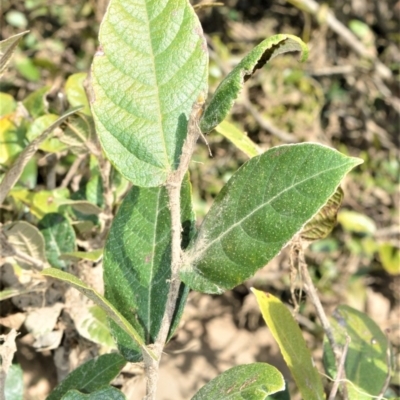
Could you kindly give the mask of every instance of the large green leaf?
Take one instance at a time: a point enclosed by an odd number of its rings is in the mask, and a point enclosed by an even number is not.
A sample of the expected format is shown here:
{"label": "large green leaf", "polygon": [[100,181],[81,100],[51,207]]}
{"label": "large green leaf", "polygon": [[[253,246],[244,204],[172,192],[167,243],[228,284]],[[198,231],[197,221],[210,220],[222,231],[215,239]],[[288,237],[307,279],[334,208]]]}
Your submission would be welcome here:
{"label": "large green leaf", "polygon": [[358,159],[347,157],[336,151],[322,145],[306,144],[288,145],[276,147],[248,161],[236,172],[217,196],[196,237],[186,254],[186,259],[181,272],[181,279],[194,290],[210,293],[220,293],[239,284],[252,275],[260,268],[267,264],[318,211],[334,193],[345,174],[362,161]]}
{"label": "large green leaf", "polygon": [[63,215],[56,213],[49,213],[44,216],[42,220],[39,221],[38,227],[43,235],[45,242],[46,256],[51,266],[62,269],[64,269],[70,264],[66,261],[59,258],[61,254],[67,252],[73,252],[76,248],[76,238],[75,233],[68,219],[66,219]]}
{"label": "large green leaf", "polygon": [[75,389],[85,393],[91,393],[105,386],[108,386],[112,379],[116,377],[127,361],[120,355],[116,353],[101,355],[98,358],[90,360],[73,371],[55,388],[47,398],[47,400],[61,400],[66,393],[70,390]]}
{"label": "large green leaf", "polygon": [[186,134],[188,121],[193,105],[201,94],[205,94],[207,89],[208,61],[207,48],[200,23],[192,7],[187,0],[111,0],[100,29],[100,39],[101,49],[95,56],[92,69],[92,85],[93,89],[92,110],[98,134],[106,155],[116,167],[125,177],[136,185],[150,187],[164,183],[169,173],[177,168]]}
{"label": "large green leaf", "polygon": [[71,390],[66,393],[62,398],[62,400],[126,400],[125,396],[122,392],[117,389],[113,387],[108,387],[88,394],[84,394],[76,390]]}
{"label": "large green leaf", "polygon": [[287,307],[277,298],[268,293],[252,289],[257,299],[258,304],[264,319],[277,343],[288,367],[294,379],[303,398],[309,400],[323,400],[325,397],[321,378],[313,363],[310,351],[308,349],[299,327]]}
{"label": "large green leaf", "polygon": [[263,41],[250,52],[227,76],[220,84],[216,90],[200,121],[200,128],[204,133],[209,132],[225,119],[233,105],[244,84],[251,76],[254,72],[275,57],[280,54],[293,51],[298,51],[302,52],[302,61],[308,58],[308,50],[306,45],[300,39],[295,36],[287,34],[278,34]]}
{"label": "large green leaf", "polygon": [[[335,341],[338,345],[344,347],[346,340],[346,336],[350,337],[350,341],[345,361],[345,369],[346,379],[352,383],[347,385],[349,399],[354,400],[368,400],[378,395],[381,391],[390,372],[389,366],[388,347],[388,340],[377,324],[364,313],[345,305],[341,305],[335,311],[331,319],[331,323],[333,334]],[[326,337],[324,343],[324,364],[329,374],[332,378],[336,378],[335,358]]]}
{"label": "large green leaf", "polygon": [[253,400],[264,400],[267,395],[281,391],[285,389],[285,382],[280,372],[274,367],[265,363],[254,363],[252,364],[236,366],[226,371],[209,382],[196,393],[192,400],[240,400],[244,399]]}
{"label": "large green leaf", "polygon": [[[164,313],[170,285],[169,280],[171,273],[171,225],[168,195],[165,187],[151,188],[145,188],[133,187],[123,201],[112,225],[104,251],[104,260],[103,264],[105,288],[105,296],[125,317],[140,333],[146,344],[154,343],[157,336]],[[189,180],[185,180],[181,193],[182,210],[181,215],[182,225],[185,229],[183,233],[184,238],[189,234],[193,226],[193,216],[191,206],[191,193]],[[118,330],[112,325],[115,336],[120,349],[126,354],[121,347],[126,347],[119,338]],[[185,302],[186,295],[180,300]]]}
{"label": "large green leaf", "polygon": [[119,311],[105,298],[74,275],[62,271],[55,268],[47,268],[42,271],[43,275],[64,281],[81,292],[82,293],[105,311],[108,317],[123,330],[125,331],[130,341],[135,341],[138,347],[137,348],[147,352],[152,358],[155,358],[153,352],[146,347],[142,338],[135,329]]}

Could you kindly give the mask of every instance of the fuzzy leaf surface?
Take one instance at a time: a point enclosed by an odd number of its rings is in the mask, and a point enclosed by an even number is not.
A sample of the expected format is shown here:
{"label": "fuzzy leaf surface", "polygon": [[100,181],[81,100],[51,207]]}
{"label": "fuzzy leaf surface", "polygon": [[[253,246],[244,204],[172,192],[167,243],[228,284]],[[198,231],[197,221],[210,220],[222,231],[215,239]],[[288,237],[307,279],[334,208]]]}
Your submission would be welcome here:
{"label": "fuzzy leaf surface", "polygon": [[281,373],[274,367],[265,363],[252,363],[254,364],[240,365],[232,368],[226,371],[209,382],[196,393],[192,400],[208,400],[212,399],[225,400],[264,400],[267,395],[281,391],[285,389],[285,382]]}
{"label": "fuzzy leaf surface", "polygon": [[82,393],[76,390],[71,390],[66,393],[62,398],[62,400],[126,400],[125,396],[122,392],[117,389],[113,387],[107,387],[88,394]]}
{"label": "fuzzy leaf surface", "polygon": [[[133,187],[123,201],[111,227],[104,251],[103,270],[104,268],[105,296],[125,317],[140,333],[146,344],[154,343],[158,333],[165,309],[170,284],[171,262],[171,225],[168,195],[165,187],[151,188],[143,188]],[[181,200],[182,206],[181,217],[182,225],[184,229],[183,238],[190,236],[194,218],[191,205],[191,197],[190,182],[186,180],[181,192]],[[118,340],[118,333],[116,338],[121,350],[122,340]]]}
{"label": "fuzzy leaf surface", "polygon": [[126,360],[120,355],[116,353],[102,355],[85,363],[70,373],[51,393],[46,400],[61,400],[68,391],[74,389],[86,393],[90,393],[95,391],[102,387],[107,386],[119,373],[122,368],[126,363]]}
{"label": "fuzzy leaf surface", "polygon": [[258,304],[265,321],[278,344],[285,361],[294,379],[303,398],[309,400],[323,400],[325,397],[322,381],[317,370],[313,364],[311,354],[302,335],[300,328],[288,309],[279,299],[268,293],[252,289],[257,299]]}
{"label": "fuzzy leaf surface", "polygon": [[122,175],[136,185],[144,187],[153,187],[164,183],[169,173],[177,168],[186,134],[188,121],[193,105],[201,94],[205,94],[207,90],[208,66],[207,48],[200,23],[192,7],[187,0],[111,0],[101,26],[99,38],[102,49],[95,56],[92,68],[92,81],[93,95],[91,101],[92,110],[98,134],[105,153]]}
{"label": "fuzzy leaf surface", "polygon": [[268,62],[280,54],[299,50],[302,54],[301,59],[303,62],[308,56],[308,49],[305,43],[295,36],[287,34],[279,34],[264,40],[249,53],[226,77],[217,88],[200,121],[200,130],[205,133],[209,132],[224,120],[230,111],[244,84],[253,74],[257,69],[261,68]]}
{"label": "fuzzy leaf surface", "polygon": [[328,147],[311,143],[278,146],[248,161],[234,174],[218,195],[185,256],[184,265],[180,274],[182,281],[195,290],[208,293],[220,293],[241,283],[270,261],[291,239],[326,203],[329,198],[333,195],[344,176],[355,166],[361,163],[360,159],[350,158]]}

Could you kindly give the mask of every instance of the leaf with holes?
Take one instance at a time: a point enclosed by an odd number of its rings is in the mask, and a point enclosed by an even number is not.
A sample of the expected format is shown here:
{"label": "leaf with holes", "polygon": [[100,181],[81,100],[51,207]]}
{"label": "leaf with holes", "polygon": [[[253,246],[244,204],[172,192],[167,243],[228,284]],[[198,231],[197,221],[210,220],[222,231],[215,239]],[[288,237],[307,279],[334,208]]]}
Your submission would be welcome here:
{"label": "leaf with holes", "polygon": [[224,120],[228,114],[240,92],[244,84],[253,74],[258,69],[278,55],[293,51],[299,51],[302,53],[301,60],[304,61],[308,56],[308,47],[298,37],[286,34],[279,34],[264,40],[249,53],[227,76],[220,84],[216,90],[210,102],[207,106],[200,121],[200,129],[205,133],[210,131]]}

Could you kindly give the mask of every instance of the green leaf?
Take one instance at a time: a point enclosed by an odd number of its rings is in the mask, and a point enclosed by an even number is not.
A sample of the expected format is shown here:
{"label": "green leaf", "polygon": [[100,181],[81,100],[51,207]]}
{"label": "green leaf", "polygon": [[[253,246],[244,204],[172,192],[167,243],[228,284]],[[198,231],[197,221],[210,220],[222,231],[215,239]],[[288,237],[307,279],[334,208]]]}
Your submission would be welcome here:
{"label": "green leaf", "polygon": [[379,245],[379,255],[382,265],[386,272],[392,275],[400,275],[400,249],[395,247],[389,243],[383,243]]}
{"label": "green leaf", "polygon": [[[345,305],[340,305],[335,311],[331,320],[331,325],[335,342],[340,346],[344,346],[346,341],[346,336],[350,336],[350,341],[345,362],[345,369],[346,379],[353,383],[347,385],[349,399],[354,400],[369,400],[380,393],[390,372],[388,362],[388,340],[377,324],[364,313]],[[324,364],[328,373],[332,378],[336,378],[336,371],[334,355],[326,338],[324,339]]]}
{"label": "green leaf", "polygon": [[56,213],[49,213],[44,216],[43,219],[39,221],[38,227],[43,235],[45,242],[46,256],[51,266],[61,269],[66,269],[69,263],[61,259],[60,256],[62,253],[75,251],[76,245],[76,238],[75,233],[68,219],[66,219],[63,215]]}
{"label": "green leaf", "polygon": [[311,354],[307,347],[299,326],[285,305],[277,298],[268,293],[265,293],[252,288],[265,321],[273,336],[277,342],[286,363],[294,379],[303,398],[309,400],[323,400],[325,397],[321,378],[317,370],[313,364]]}
{"label": "green leaf", "polygon": [[373,235],[376,230],[376,224],[372,219],[365,215],[357,212],[343,209],[339,212],[337,217],[338,221],[343,227],[347,231],[365,235]]}
{"label": "green leaf", "polygon": [[48,113],[48,103],[46,97],[51,88],[50,86],[45,86],[30,94],[26,97],[22,103],[28,111],[31,116],[35,119]]}
{"label": "green leaf", "polygon": [[137,344],[153,358],[155,357],[150,350],[146,348],[141,336],[137,332],[121,313],[105,298],[78,278],[73,275],[54,268],[47,268],[42,271],[42,275],[61,280],[68,283],[82,293],[105,311],[107,315],[111,319],[128,334],[130,338],[134,340]]}
{"label": "green leaf", "polygon": [[[146,344],[154,343],[160,328],[166,305],[170,284],[169,280],[171,275],[171,225],[168,195],[166,188],[162,186],[157,188],[145,188],[133,187],[124,199],[114,220],[110,230],[104,251],[104,259],[103,263],[105,290],[105,296],[125,317],[140,334]],[[190,184],[187,178],[182,188],[181,194],[182,210],[181,215],[182,225],[186,228],[183,234],[184,239],[192,228],[194,219],[191,208],[191,195]],[[115,333],[121,352],[121,342],[118,338],[118,333]]]}
{"label": "green leaf", "polygon": [[345,174],[363,161],[347,157],[332,149],[321,145],[304,143],[276,147],[248,161],[234,174],[219,194],[203,222],[195,239],[185,255],[184,267],[181,272],[181,280],[195,290],[210,293],[220,293],[241,283],[270,261],[303,227],[321,208],[334,193]]}
{"label": "green leaf", "polygon": [[253,74],[258,69],[275,57],[280,54],[293,51],[300,51],[302,54],[301,61],[307,60],[308,54],[307,45],[295,36],[287,34],[279,34],[264,40],[249,53],[226,77],[217,88],[210,102],[207,106],[200,121],[200,130],[205,133],[209,132],[222,122],[228,114],[240,92],[244,84]]}
{"label": "green leaf", "polygon": [[2,41],[0,41],[0,77],[1,77],[5,70],[19,42],[24,35],[30,31],[25,31],[20,33],[19,33],[8,38]]}
{"label": "green leaf", "polygon": [[100,356],[85,363],[70,373],[51,393],[47,398],[47,400],[60,400],[69,390],[74,389],[87,393],[93,392],[109,384],[119,373],[122,368],[126,363],[126,360],[120,355],[116,353],[113,353]]}
{"label": "green leaf", "polygon": [[25,132],[23,127],[17,125],[11,114],[0,119],[0,165],[6,166],[10,166],[14,161],[18,154],[24,149],[25,145]]}
{"label": "green leaf", "polygon": [[[3,229],[8,241],[14,249],[37,260],[44,262],[46,261],[45,250],[45,242],[42,233],[34,226],[24,221],[18,221],[16,222],[5,225]],[[18,259],[18,265],[26,265],[29,269],[29,263],[26,263]]]}
{"label": "green leaf", "polygon": [[236,366],[226,371],[212,380],[199,390],[191,400],[240,400],[244,399],[253,400],[264,400],[267,395],[281,391],[285,389],[285,384],[282,374],[274,367],[265,363],[255,363],[251,364]]}
{"label": "green leaf", "polygon": [[216,131],[221,134],[234,144],[237,148],[244,152],[250,158],[258,155],[262,152],[260,148],[244,133],[233,124],[227,121],[223,121],[217,126],[215,128]]}
{"label": "green leaf", "polygon": [[10,192],[10,196],[17,200],[21,201],[25,205],[29,208],[31,213],[40,219],[44,217],[47,213],[57,212],[62,205],[66,202],[69,196],[69,192],[67,188],[62,188],[49,191],[45,190],[41,190],[40,192],[34,192],[24,189],[14,189]]}
{"label": "green leaf", "polygon": [[15,100],[11,95],[6,93],[0,92],[0,117],[2,117],[15,111],[17,106],[17,102]]}
{"label": "green leaf", "polygon": [[12,364],[9,369],[7,373],[4,390],[5,400],[23,400],[24,389],[23,378],[23,372],[20,366],[16,364]]}
{"label": "green leaf", "polygon": [[186,137],[188,120],[193,106],[197,99],[207,91],[208,65],[207,47],[199,21],[192,7],[187,0],[111,0],[101,26],[99,38],[101,49],[95,56],[92,68],[93,97],[91,106],[98,134],[103,148],[107,156],[122,175],[136,185],[148,187],[157,186],[165,182],[169,173],[178,167],[183,144]]}
{"label": "green leaf", "polygon": [[84,394],[80,392],[75,390],[71,390],[66,393],[62,398],[62,400],[126,400],[125,396],[122,392],[117,389],[113,387],[106,387],[108,388],[101,389],[92,393],[88,394]]}
{"label": "green leaf", "polygon": [[66,97],[67,97],[69,103],[72,107],[79,106],[84,106],[81,112],[89,116],[91,115],[89,104],[83,84],[87,76],[87,73],[83,72],[81,73],[76,73],[68,77],[65,86]]}
{"label": "green leaf", "polygon": [[85,252],[81,251],[76,251],[64,253],[61,256],[62,259],[70,259],[75,261],[78,260],[86,260],[94,262],[99,262],[103,255],[103,249],[98,249],[96,250],[89,251]]}
{"label": "green leaf", "polygon": [[77,330],[81,336],[87,339],[106,347],[110,349],[116,348],[115,343],[111,335],[109,325],[107,321],[107,315],[101,307],[95,305],[89,308],[87,314],[83,318],[78,321],[75,321],[75,325]]}
{"label": "green leaf", "polygon": [[[29,128],[27,133],[27,137],[31,142],[35,139],[39,137],[43,132],[56,122],[59,118],[59,116],[54,114],[47,114],[37,118]],[[47,152],[54,153],[67,149],[67,146],[63,143],[56,137],[51,136],[47,138],[40,144],[39,149]]]}
{"label": "green leaf", "polygon": [[70,150],[74,153],[85,153],[89,152],[90,148],[93,148],[88,146],[96,146],[91,144],[94,140],[95,135],[93,118],[82,113],[77,113],[69,118],[65,123],[64,134],[60,137],[60,141],[68,146]]}

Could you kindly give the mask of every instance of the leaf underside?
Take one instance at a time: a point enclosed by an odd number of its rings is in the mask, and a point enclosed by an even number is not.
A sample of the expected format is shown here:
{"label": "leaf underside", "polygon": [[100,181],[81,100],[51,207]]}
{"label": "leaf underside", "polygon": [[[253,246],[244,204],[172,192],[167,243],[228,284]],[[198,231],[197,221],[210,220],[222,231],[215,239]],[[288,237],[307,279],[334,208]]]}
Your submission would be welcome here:
{"label": "leaf underside", "polygon": [[270,261],[291,239],[320,209],[334,193],[345,174],[362,161],[341,154],[335,150],[316,144],[306,144],[287,145],[276,147],[248,161],[236,172],[218,195],[203,222],[194,241],[186,253],[184,267],[181,272],[181,279],[194,290],[210,293],[220,293],[241,283]]}
{"label": "leaf underside", "polygon": [[183,144],[186,137],[189,116],[196,99],[207,92],[208,64],[207,48],[200,23],[192,7],[187,0],[111,0],[100,29],[101,49],[95,56],[92,68],[92,79],[93,97],[91,101],[92,110],[98,134],[106,155],[123,176],[138,186],[149,187],[157,186],[165,182],[169,173],[177,168]]}

